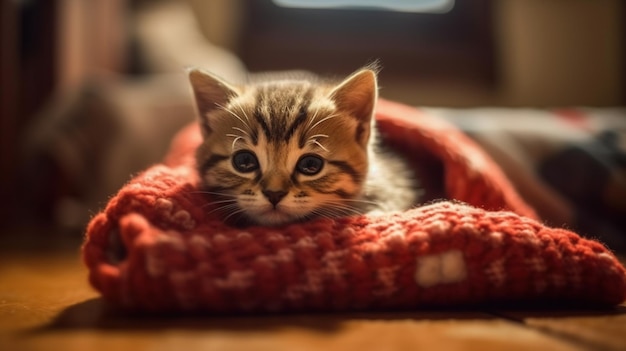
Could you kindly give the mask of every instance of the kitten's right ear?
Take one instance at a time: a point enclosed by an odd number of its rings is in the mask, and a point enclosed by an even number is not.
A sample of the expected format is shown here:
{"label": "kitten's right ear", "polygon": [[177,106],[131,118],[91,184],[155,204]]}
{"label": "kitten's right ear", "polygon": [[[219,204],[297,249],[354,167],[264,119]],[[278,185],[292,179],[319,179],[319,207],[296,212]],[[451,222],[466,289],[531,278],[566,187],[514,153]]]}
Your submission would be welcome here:
{"label": "kitten's right ear", "polygon": [[202,128],[205,135],[209,134],[211,131],[209,118],[209,114],[215,110],[224,108],[232,98],[240,95],[240,92],[234,87],[225,81],[207,72],[197,68],[192,68],[188,70],[189,78],[194,95]]}

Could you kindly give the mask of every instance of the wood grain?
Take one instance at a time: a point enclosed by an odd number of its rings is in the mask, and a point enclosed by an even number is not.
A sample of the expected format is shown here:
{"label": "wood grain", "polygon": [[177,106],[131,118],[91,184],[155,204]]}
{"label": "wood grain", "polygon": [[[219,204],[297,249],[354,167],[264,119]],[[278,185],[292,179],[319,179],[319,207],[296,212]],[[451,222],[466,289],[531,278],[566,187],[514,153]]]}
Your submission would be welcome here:
{"label": "wood grain", "polygon": [[370,313],[231,316],[142,316],[125,314],[109,308],[87,284],[87,271],[80,262],[77,251],[63,252],[3,253],[0,258],[0,349],[5,350],[171,350],[321,350],[548,350],[622,350],[626,344],[626,312],[624,308],[609,310],[512,312],[471,310],[431,310]]}

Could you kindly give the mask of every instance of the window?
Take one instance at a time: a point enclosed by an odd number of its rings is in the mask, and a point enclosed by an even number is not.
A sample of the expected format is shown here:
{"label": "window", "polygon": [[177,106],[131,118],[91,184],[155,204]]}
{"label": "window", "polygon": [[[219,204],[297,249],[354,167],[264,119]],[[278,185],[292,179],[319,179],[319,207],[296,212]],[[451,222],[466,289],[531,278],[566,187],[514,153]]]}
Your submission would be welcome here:
{"label": "window", "polygon": [[[292,68],[307,69],[322,73],[345,74],[375,59],[380,59],[383,65],[382,79],[411,79],[422,82],[432,80],[458,82],[492,88],[495,80],[491,1],[487,0],[456,2],[447,12],[425,13],[355,9],[339,9],[291,7],[283,7],[275,4],[315,3],[321,5],[330,1],[280,0],[259,0],[247,2],[245,22],[238,51],[239,55],[252,71],[288,69]],[[377,1],[377,3],[390,4],[394,1]],[[354,1],[346,0],[334,3],[351,3]],[[361,0],[361,4],[372,3],[367,0]]]}
{"label": "window", "polygon": [[297,8],[337,9],[346,8],[356,8],[378,10],[384,10],[406,12],[444,13],[450,11],[454,5],[454,0],[274,0],[272,1],[279,6]]}

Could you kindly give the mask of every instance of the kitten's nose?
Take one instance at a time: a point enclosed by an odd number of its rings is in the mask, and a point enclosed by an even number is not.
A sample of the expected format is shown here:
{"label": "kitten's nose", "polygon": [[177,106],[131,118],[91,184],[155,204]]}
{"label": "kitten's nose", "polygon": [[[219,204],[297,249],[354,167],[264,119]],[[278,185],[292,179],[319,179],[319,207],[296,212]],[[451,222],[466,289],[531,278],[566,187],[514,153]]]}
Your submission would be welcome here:
{"label": "kitten's nose", "polygon": [[276,191],[268,190],[263,190],[262,192],[269,201],[275,207],[281,200],[283,198],[287,195],[288,192],[283,190]]}

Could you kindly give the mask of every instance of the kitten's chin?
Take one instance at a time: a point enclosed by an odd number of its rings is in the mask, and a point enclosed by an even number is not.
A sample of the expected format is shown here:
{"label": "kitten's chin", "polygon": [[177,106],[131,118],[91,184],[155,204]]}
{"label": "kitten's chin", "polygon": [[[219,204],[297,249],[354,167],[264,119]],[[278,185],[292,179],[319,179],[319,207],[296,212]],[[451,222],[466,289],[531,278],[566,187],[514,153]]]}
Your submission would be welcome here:
{"label": "kitten's chin", "polygon": [[269,226],[279,226],[298,221],[298,218],[285,212],[280,210],[276,210],[272,209],[256,215],[252,219],[260,225]]}

